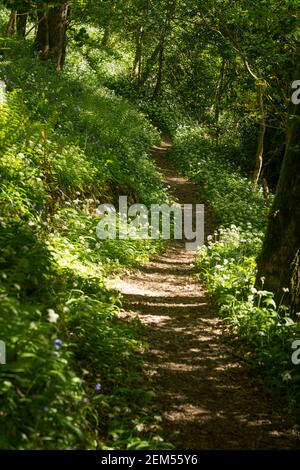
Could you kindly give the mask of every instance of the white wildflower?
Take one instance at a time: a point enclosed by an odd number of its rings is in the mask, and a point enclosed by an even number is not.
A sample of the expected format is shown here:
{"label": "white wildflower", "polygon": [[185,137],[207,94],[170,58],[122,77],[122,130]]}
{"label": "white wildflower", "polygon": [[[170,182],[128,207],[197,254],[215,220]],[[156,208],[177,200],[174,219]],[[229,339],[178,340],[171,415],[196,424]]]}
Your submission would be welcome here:
{"label": "white wildflower", "polygon": [[53,309],[49,309],[47,310],[48,314],[48,321],[51,323],[56,323],[59,317],[59,316]]}
{"label": "white wildflower", "polygon": [[288,371],[287,371],[281,374],[281,376],[283,381],[286,382],[292,380],[292,377],[290,372]]}

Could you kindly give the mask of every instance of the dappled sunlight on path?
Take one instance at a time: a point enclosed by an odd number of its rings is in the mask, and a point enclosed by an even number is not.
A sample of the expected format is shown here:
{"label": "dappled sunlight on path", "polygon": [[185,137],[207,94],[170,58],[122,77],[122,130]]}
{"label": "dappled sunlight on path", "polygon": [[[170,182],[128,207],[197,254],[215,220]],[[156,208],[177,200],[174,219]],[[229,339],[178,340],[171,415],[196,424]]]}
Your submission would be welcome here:
{"label": "dappled sunlight on path", "polygon": [[[144,339],[149,345],[149,349],[144,355],[156,396],[156,401],[163,418],[163,425],[166,439],[174,442],[178,439],[180,449],[278,449],[299,448],[299,434],[284,421],[286,412],[278,402],[263,394],[260,379],[251,372],[244,361],[237,354],[236,348],[237,340],[229,334],[210,297],[197,279],[194,266],[195,254],[186,250],[183,243],[175,242],[169,246],[164,254],[153,260],[137,272],[130,273],[114,280],[113,285],[120,290],[124,297],[124,308],[129,314],[138,316],[144,326]],[[164,155],[169,146],[167,144],[153,150],[153,156],[178,202],[182,204],[200,202],[194,184],[177,175]],[[207,213],[207,220],[210,221],[211,215]]]}

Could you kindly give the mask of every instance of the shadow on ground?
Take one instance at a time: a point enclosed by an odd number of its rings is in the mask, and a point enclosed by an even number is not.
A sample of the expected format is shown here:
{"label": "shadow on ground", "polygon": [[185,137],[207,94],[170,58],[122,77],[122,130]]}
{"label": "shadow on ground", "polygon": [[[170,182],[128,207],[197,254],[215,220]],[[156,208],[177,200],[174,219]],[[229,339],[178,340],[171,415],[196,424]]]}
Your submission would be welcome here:
{"label": "shadow on ground", "polygon": [[[150,263],[139,271],[117,280],[115,286],[124,294],[124,309],[139,317],[144,326],[144,337],[149,346],[145,359],[156,395],[156,403],[163,417],[163,427],[166,440],[177,442],[180,449],[194,450],[209,449],[294,449],[300,447],[298,434],[286,420],[287,410],[283,409],[282,403],[262,393],[260,378],[251,372],[244,361],[236,355],[235,341],[227,332],[210,297],[195,276],[194,253],[186,251],[184,245],[176,242],[170,246],[164,254]],[[169,144],[153,151],[153,156],[163,174],[166,184],[172,185],[172,190],[179,203],[190,203],[199,202],[199,197],[194,184],[179,176],[164,156]]]}

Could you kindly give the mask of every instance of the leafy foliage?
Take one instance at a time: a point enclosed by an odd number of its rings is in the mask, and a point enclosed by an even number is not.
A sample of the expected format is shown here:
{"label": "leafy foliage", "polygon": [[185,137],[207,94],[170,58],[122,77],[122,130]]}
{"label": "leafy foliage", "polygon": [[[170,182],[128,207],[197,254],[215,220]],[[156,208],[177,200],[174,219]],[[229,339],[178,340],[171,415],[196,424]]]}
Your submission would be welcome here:
{"label": "leafy foliage", "polygon": [[96,208],[102,202],[117,202],[118,195],[128,194],[131,203],[138,199],[148,203],[165,201],[167,197],[154,166],[148,156],[150,146],[159,141],[158,133],[139,112],[104,86],[83,55],[77,52],[72,53],[63,75],[57,76],[49,64],[40,63],[25,46],[19,51],[19,43],[12,41],[10,53],[0,67],[9,91],[0,113],[1,179],[1,246],[0,267],[1,338],[6,342],[8,364],[1,366],[0,448],[5,449],[150,448],[171,448],[162,440],[158,416],[151,403],[152,394],[144,374],[141,352],[144,347],[139,339],[140,324],[137,320],[128,318],[122,313],[120,295],[106,286],[105,277],[125,266],[131,267],[143,262],[162,248],[160,241],[136,240],[98,241],[96,234]]}
{"label": "leafy foliage", "polygon": [[299,373],[297,367],[292,364],[291,358],[293,341],[299,338],[300,331],[299,324],[293,321],[283,301],[286,293],[282,292],[281,302],[276,304],[273,293],[264,290],[264,279],[261,279],[261,290],[254,288],[256,273],[256,259],[260,252],[265,231],[267,216],[262,190],[258,189],[254,194],[251,190],[249,180],[241,175],[237,167],[231,160],[231,154],[235,149],[229,145],[227,136],[217,145],[206,137],[206,133],[199,127],[190,128],[185,127],[178,130],[171,158],[182,171],[193,178],[214,211],[219,228],[208,238],[207,245],[199,250],[197,261],[199,274],[216,300],[225,319],[232,327],[235,333],[242,337],[252,352],[252,356],[245,355],[251,367],[260,368],[265,378],[265,383],[268,389],[288,395],[291,413],[298,419],[299,413]]}
{"label": "leafy foliage", "polygon": [[[8,90],[4,104],[0,104],[0,249],[0,282],[1,334],[7,345],[7,365],[1,367],[0,447],[4,449],[97,448],[138,449],[173,448],[161,438],[160,417],[152,407],[142,363],[138,320],[124,318],[120,296],[106,285],[107,276],[125,267],[133,268],[163,248],[160,241],[135,240],[99,241],[96,236],[97,206],[102,203],[117,203],[118,196],[127,194],[129,202],[162,203],[170,199],[163,187],[160,175],[149,157],[149,148],[161,140],[156,127],[174,137],[174,149],[169,155],[181,171],[194,179],[211,205],[219,228],[198,255],[198,269],[217,301],[224,316],[255,352],[253,364],[263,367],[269,386],[289,393],[291,409],[295,410],[299,394],[299,373],[290,365],[291,341],[299,335],[299,325],[292,321],[282,303],[277,304],[269,291],[255,289],[256,261],[266,229],[267,213],[262,188],[252,192],[248,176],[254,171],[258,129],[265,125],[265,160],[263,166],[265,183],[275,190],[285,149],[284,134],[290,121],[289,108],[290,85],[299,53],[299,0],[261,0],[259,5],[247,0],[207,0],[203,2],[179,0],[129,0],[79,0],[73,3],[67,34],[67,60],[63,70],[55,74],[52,61],[39,61],[34,25],[41,26],[37,18],[42,9],[46,15],[58,2],[11,0],[0,7],[0,31],[7,31],[8,9],[29,11],[27,37],[0,37],[0,76]],[[12,30],[19,27],[12,14]],[[262,95],[262,105],[258,107],[258,89]]]}

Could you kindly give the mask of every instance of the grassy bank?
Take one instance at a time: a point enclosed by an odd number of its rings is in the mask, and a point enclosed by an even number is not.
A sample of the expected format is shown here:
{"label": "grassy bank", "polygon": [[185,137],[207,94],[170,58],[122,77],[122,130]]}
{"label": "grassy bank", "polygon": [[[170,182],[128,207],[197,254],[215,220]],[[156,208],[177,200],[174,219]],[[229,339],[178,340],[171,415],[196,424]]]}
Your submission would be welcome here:
{"label": "grassy bank", "polygon": [[128,195],[130,202],[158,203],[167,199],[158,174],[149,157],[149,148],[159,141],[158,131],[128,102],[103,85],[102,77],[122,64],[114,57],[95,57],[92,67],[84,51],[70,50],[65,70],[58,76],[50,64],[41,62],[32,51],[31,44],[10,40],[7,44],[8,49],[0,62],[0,75],[7,87],[6,103],[0,105],[1,201],[0,265],[1,339],[6,342],[7,364],[1,366],[0,448],[5,449],[52,449],[105,448],[128,449],[169,447],[162,440],[159,424],[160,419],[151,406],[152,393],[144,374],[141,352],[144,347],[140,340],[138,321],[124,318],[119,294],[107,288],[104,282],[107,276],[125,266],[132,267],[144,262],[162,247],[159,241],[100,241],[96,235],[97,218],[96,209],[102,203],[117,204],[119,195]]}

